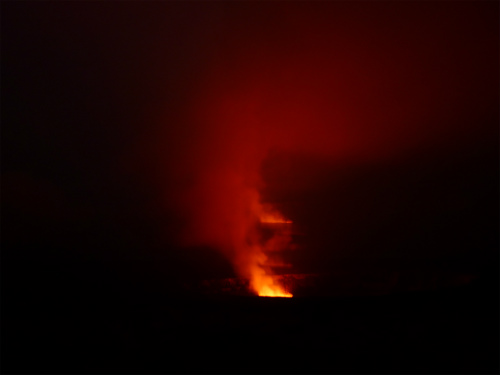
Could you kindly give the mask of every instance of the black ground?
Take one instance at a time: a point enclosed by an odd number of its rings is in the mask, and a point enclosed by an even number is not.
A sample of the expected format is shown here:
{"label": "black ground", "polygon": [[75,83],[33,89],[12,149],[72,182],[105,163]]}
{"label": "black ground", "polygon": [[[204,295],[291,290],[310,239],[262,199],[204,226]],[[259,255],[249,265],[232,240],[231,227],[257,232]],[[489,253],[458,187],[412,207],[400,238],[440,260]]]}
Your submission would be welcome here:
{"label": "black ground", "polygon": [[68,266],[65,272],[48,264],[26,262],[16,268],[13,262],[4,274],[2,314],[2,373],[138,373],[410,373],[497,374],[499,369],[498,281],[493,272],[467,285],[429,292],[410,292],[378,297],[310,298],[277,299],[228,296],[222,297],[186,296],[153,283],[129,284],[119,279],[111,282],[111,275],[94,264],[85,278]]}

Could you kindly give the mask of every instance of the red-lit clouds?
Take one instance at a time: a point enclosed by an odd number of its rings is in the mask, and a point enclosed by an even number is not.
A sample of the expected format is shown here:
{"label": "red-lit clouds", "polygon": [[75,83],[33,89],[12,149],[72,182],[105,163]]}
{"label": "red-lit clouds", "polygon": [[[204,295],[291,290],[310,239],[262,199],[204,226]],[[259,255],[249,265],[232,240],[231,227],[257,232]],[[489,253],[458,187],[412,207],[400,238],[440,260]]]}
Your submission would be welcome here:
{"label": "red-lit clouds", "polygon": [[492,45],[491,30],[480,27],[484,12],[467,12],[467,5],[411,4],[300,4],[277,5],[244,11],[226,7],[216,36],[221,39],[209,41],[214,45],[213,59],[207,63],[207,73],[193,96],[184,120],[191,129],[183,135],[171,155],[165,173],[186,183],[177,189],[169,189],[169,201],[184,214],[187,221],[183,238],[186,244],[206,244],[224,250],[244,277],[258,241],[253,232],[261,210],[259,191],[264,185],[258,172],[270,149],[317,154],[335,161],[375,162],[437,142],[453,142],[481,132],[481,113],[495,105],[495,88],[490,84],[491,62],[487,57]]}

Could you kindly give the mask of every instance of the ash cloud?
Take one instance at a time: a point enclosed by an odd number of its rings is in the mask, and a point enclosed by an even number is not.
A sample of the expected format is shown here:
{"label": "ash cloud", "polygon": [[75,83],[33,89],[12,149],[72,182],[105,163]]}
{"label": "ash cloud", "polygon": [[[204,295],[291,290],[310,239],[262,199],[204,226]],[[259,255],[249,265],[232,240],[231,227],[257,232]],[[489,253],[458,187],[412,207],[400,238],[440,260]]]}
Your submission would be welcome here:
{"label": "ash cloud", "polygon": [[[457,155],[470,148],[479,149],[478,142],[496,134],[493,124],[496,92],[491,77],[497,76],[491,63],[496,39],[490,28],[475,28],[487,14],[480,9],[466,17],[462,4],[451,10],[442,4],[328,4],[296,4],[281,8],[276,4],[260,8],[224,6],[220,9],[218,26],[210,43],[216,51],[208,58],[205,74],[196,87],[186,107],[185,120],[191,131],[184,135],[165,166],[172,179],[187,182],[176,190],[169,189],[167,202],[185,216],[187,244],[208,244],[220,249],[231,258],[237,259],[238,248],[248,244],[248,231],[255,219],[254,206],[264,202],[263,194],[274,186],[262,176],[262,166],[274,152],[325,161],[332,175],[339,169],[371,168],[403,162],[401,168],[414,168],[403,161],[417,156],[433,162],[436,148]],[[331,189],[325,194],[336,194],[334,187],[308,184],[309,193]],[[299,186],[306,177],[295,171],[290,174]],[[332,212],[336,220],[349,213]],[[282,193],[294,187],[281,188]],[[283,164],[274,170],[278,174]],[[402,189],[414,188],[403,184]]]}

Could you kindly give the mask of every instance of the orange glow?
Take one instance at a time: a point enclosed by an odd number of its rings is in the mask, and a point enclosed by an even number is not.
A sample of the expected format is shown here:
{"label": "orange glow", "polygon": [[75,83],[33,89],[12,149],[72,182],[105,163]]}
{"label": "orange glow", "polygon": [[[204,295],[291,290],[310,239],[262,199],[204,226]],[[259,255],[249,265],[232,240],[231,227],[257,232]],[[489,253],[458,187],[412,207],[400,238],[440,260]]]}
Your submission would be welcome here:
{"label": "orange glow", "polygon": [[284,223],[282,224],[288,223],[286,224],[292,223],[292,221],[284,219],[282,216],[276,213],[265,213],[261,215],[260,220],[261,223]]}
{"label": "orange glow", "polygon": [[258,296],[263,297],[285,297],[289,298],[294,296],[285,290],[282,285],[276,282],[271,275],[267,274],[263,266],[257,266],[251,270],[250,287]]}
{"label": "orange glow", "polygon": [[266,262],[267,258],[261,249],[257,249],[252,258],[253,264],[249,267],[250,275],[250,287],[259,297],[285,297],[289,298],[293,296],[292,294],[288,292],[273,278],[271,274],[266,272],[266,267],[262,264]]}
{"label": "orange glow", "polygon": [[[271,238],[255,247],[251,255],[249,268],[250,278],[250,287],[259,297],[294,297],[291,293],[287,292],[283,286],[273,278],[272,274],[271,267],[276,265],[281,266],[286,264],[269,261],[268,257],[265,255],[265,251],[282,251],[287,249],[291,239],[289,229],[285,227],[277,227],[274,232]],[[292,221],[285,219],[280,213],[265,206],[259,204],[255,206],[259,210],[258,215],[261,223],[292,223]]]}
{"label": "orange glow", "polygon": [[264,258],[264,263],[267,258],[261,250],[252,260],[256,263],[250,267],[250,287],[258,296],[265,297],[292,297],[293,295],[285,290],[282,285],[275,281],[270,272],[266,270],[268,267],[258,261]]}

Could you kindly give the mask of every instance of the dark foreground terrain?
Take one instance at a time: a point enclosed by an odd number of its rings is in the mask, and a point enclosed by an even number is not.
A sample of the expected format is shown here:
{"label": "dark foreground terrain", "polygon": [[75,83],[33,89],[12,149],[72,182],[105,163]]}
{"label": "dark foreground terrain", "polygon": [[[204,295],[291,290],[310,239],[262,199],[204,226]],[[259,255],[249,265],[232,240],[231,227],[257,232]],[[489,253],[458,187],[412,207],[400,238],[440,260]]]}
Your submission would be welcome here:
{"label": "dark foreground terrain", "polygon": [[97,275],[79,283],[67,272],[65,285],[61,276],[50,276],[49,270],[38,269],[40,279],[37,284],[34,269],[31,278],[23,284],[22,277],[26,272],[5,280],[2,307],[2,373],[139,373],[411,373],[498,374],[499,367],[498,280],[494,277],[480,277],[467,285],[426,292],[408,292],[376,297],[309,298],[305,297],[286,299],[228,296],[209,297],[184,295],[123,284],[110,285],[102,282]]}

